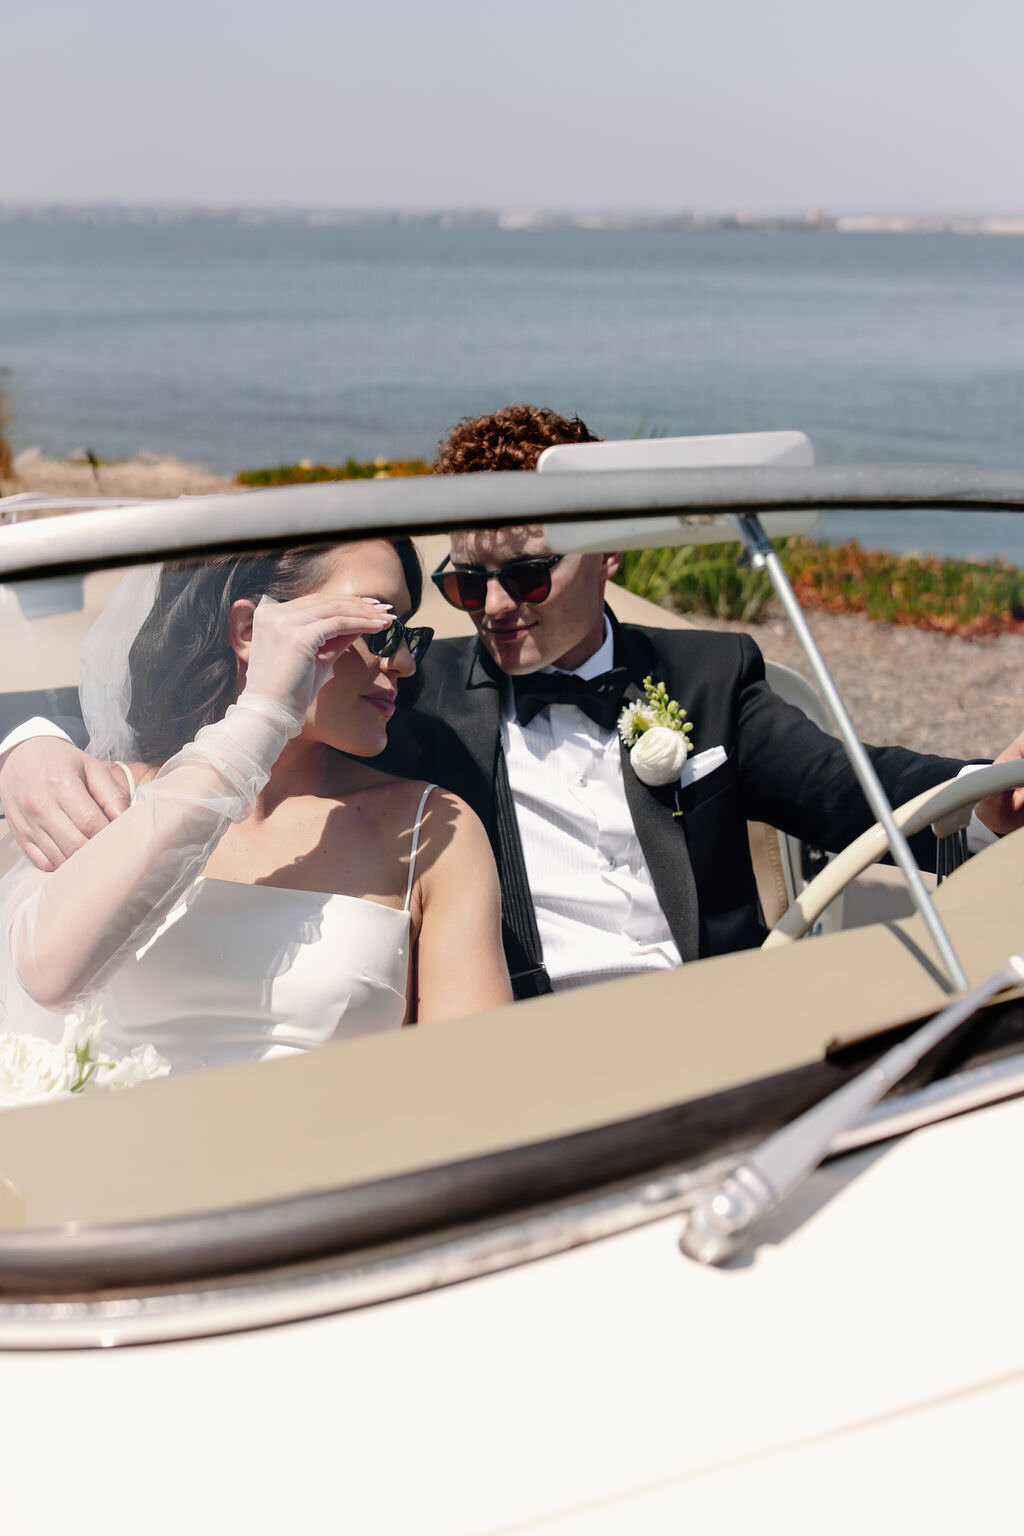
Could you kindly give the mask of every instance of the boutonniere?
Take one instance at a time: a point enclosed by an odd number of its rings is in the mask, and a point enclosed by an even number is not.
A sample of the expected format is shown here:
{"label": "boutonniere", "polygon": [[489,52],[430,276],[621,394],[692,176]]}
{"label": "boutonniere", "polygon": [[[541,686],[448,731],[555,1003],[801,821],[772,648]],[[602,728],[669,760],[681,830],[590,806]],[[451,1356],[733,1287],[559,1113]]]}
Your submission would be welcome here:
{"label": "boutonniere", "polygon": [[647,699],[629,704],[620,713],[617,724],[622,741],[630,750],[630,763],[638,779],[650,786],[665,785],[678,778],[686,758],[692,749],[690,737],[694,726],[686,720],[686,711],[674,700],[669,699],[664,682],[656,684],[650,675],[642,681]]}

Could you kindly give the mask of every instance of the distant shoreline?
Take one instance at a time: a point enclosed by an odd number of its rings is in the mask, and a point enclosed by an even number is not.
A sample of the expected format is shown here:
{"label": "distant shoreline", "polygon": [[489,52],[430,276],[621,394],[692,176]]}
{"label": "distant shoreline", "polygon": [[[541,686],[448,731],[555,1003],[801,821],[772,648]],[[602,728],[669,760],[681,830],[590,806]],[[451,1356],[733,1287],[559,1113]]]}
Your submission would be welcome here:
{"label": "distant shoreline", "polygon": [[1016,212],[973,214],[931,214],[852,212],[834,214],[815,207],[797,212],[668,210],[643,212],[610,209],[556,210],[524,207],[492,208],[381,209],[320,206],[132,204],[120,203],[0,203],[0,223],[16,221],[154,225],[206,222],[253,228],[287,224],[318,228],[348,228],[398,226],[445,229],[493,229],[515,233],[555,230],[614,231],[643,230],[746,231],[908,235],[913,234],[999,237],[1024,236],[1024,214]]}

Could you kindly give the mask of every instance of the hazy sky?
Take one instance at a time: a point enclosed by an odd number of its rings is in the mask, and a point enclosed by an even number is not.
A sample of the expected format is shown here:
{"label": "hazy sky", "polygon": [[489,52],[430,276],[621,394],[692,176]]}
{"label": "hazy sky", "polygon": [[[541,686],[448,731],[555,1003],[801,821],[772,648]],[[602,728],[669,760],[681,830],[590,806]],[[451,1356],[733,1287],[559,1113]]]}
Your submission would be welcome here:
{"label": "hazy sky", "polygon": [[1023,4],[1015,0],[640,0],[615,5],[603,0],[369,0],[179,0],[157,6],[141,0],[2,0],[3,84],[0,90],[0,200],[655,209],[769,210],[1024,212]]}

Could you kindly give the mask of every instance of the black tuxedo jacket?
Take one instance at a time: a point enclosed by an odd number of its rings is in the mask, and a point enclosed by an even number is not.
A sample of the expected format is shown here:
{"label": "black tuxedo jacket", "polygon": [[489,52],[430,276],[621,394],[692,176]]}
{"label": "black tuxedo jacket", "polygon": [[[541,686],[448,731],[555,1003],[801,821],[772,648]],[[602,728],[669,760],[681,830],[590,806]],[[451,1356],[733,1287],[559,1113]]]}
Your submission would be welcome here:
{"label": "black tuxedo jacket", "polygon": [[[782,701],[767,685],[762,654],[749,636],[619,625],[612,615],[616,665],[625,665],[631,682],[627,698],[641,698],[643,679],[650,674],[688,711],[695,754],[720,745],[728,755],[723,765],[687,788],[645,786],[636,778],[623,747],[625,788],[631,816],[662,907],[683,961],[755,946],[765,937],[745,828],[748,820],[764,821],[819,847],[839,850],[874,821],[840,742],[820,731],[800,710]],[[504,679],[476,638],[435,641],[422,672],[408,683],[380,766],[394,773],[436,781],[463,797],[481,818],[495,851],[502,887],[506,950],[517,996],[547,989],[530,976],[538,949],[532,908],[524,898],[522,860],[500,747],[500,716]],[[886,792],[894,806],[955,775],[963,762],[894,748],[867,748]],[[923,867],[934,867],[934,837],[926,832],[912,845]]]}

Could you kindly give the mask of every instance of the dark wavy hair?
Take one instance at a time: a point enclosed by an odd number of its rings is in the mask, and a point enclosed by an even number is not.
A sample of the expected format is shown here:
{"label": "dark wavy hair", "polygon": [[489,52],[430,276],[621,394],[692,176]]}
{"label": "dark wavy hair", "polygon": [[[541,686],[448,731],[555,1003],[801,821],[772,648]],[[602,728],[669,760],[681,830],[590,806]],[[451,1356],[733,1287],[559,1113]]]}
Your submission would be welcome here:
{"label": "dark wavy hair", "polygon": [[550,446],[598,441],[578,416],[565,417],[548,408],[519,403],[480,417],[465,417],[452,427],[438,445],[433,470],[436,475],[476,472],[534,470],[541,453]]}
{"label": "dark wavy hair", "polygon": [[[128,653],[132,697],[126,719],[135,733],[138,758],[147,762],[163,762],[193,738],[202,727],[221,718],[236,696],[237,659],[230,641],[231,605],[243,598],[256,603],[264,594],[283,602],[312,591],[326,575],[329,557],[338,546],[304,544],[279,550],[166,564],[161,572],[156,598]],[[422,571],[416,549],[408,538],[390,540],[399,557],[414,613],[422,598]]]}

